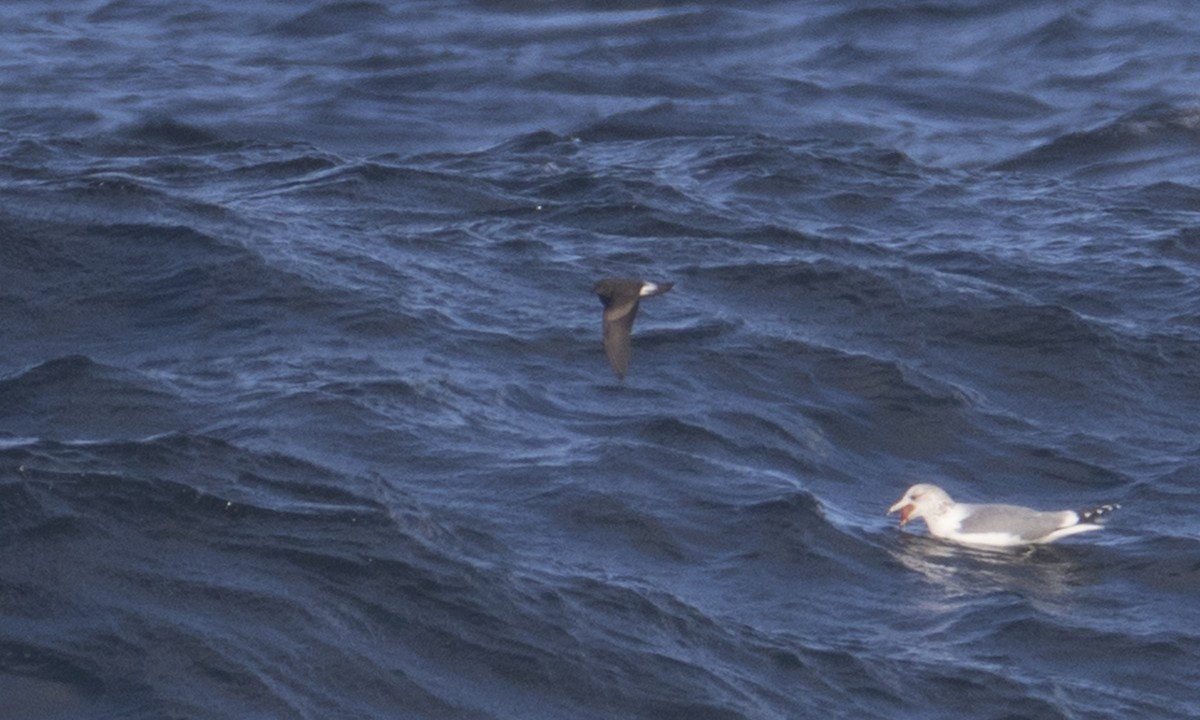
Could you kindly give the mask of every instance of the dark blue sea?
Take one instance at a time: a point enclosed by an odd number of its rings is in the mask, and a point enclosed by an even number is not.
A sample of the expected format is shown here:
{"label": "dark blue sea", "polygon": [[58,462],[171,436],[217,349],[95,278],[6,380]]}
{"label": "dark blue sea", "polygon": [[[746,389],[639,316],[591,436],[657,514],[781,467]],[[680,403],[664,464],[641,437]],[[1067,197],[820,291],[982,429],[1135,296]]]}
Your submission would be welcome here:
{"label": "dark blue sea", "polygon": [[[1196,718],[1200,711],[1200,10],[1193,0],[689,2],[79,0],[13,0],[0,17],[0,720],[331,719],[582,720]],[[978,551],[931,539],[920,521],[902,529],[883,513],[914,482],[936,482],[957,499],[1063,509],[1120,503],[1103,530],[1032,549]],[[641,303],[628,378],[619,382],[605,359],[595,281],[606,276],[675,282],[672,291]]]}

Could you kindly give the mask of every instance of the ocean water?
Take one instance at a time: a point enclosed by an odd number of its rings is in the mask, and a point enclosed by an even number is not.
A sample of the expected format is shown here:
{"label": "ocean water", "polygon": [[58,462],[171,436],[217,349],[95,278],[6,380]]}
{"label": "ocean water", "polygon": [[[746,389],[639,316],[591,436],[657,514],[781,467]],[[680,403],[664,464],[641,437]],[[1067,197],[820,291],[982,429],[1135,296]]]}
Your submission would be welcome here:
{"label": "ocean water", "polygon": [[[1191,718],[1200,711],[1200,9],[1185,0],[1133,3],[958,0],[736,4],[695,2],[21,2],[0,11],[0,718],[462,718],[466,719]],[[919,522],[901,531],[883,511],[915,481],[938,482],[959,500],[1012,502],[1050,509],[1121,503],[1104,530],[1031,550],[975,551],[928,538]],[[605,276],[674,281],[673,291],[642,303],[624,383],[607,367],[593,282]]]}

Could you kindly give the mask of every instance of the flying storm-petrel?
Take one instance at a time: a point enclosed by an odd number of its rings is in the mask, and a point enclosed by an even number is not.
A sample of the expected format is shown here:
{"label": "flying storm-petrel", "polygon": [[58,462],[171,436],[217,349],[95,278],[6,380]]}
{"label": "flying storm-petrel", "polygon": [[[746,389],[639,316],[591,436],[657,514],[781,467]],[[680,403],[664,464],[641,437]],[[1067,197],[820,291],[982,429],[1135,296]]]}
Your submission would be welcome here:
{"label": "flying storm-petrel", "polygon": [[634,279],[609,279],[598,280],[592,291],[598,295],[604,307],[603,316],[603,339],[605,351],[611,365],[618,378],[623,380],[628,370],[631,347],[631,332],[641,298],[663,294],[671,289],[674,283],[669,282],[655,283]]}

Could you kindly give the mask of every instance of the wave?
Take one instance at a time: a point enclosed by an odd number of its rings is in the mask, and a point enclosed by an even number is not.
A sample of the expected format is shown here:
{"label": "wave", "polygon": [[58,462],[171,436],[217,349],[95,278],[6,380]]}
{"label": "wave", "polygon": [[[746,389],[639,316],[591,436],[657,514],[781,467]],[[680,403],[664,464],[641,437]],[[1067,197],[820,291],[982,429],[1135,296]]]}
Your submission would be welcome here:
{"label": "wave", "polygon": [[1004,172],[1056,174],[1093,181],[1153,184],[1180,177],[1196,177],[1198,166],[1190,151],[1200,142],[1200,109],[1156,102],[1127,113],[1116,120],[1093,129],[1072,132],[1058,137],[1034,149],[993,165],[992,169]]}

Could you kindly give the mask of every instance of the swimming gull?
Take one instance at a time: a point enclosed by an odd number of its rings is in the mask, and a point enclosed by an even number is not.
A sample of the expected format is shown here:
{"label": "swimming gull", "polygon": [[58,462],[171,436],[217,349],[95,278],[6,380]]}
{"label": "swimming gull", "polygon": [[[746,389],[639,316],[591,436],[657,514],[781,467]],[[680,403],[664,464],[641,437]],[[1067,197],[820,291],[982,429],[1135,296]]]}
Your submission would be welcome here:
{"label": "swimming gull", "polygon": [[979,504],[957,503],[941,488],[931,484],[918,484],[909,488],[901,499],[889,508],[887,515],[899,511],[901,528],[912,519],[923,518],[932,536],[966,544],[1000,547],[1049,543],[1074,534],[1102,529],[1093,521],[1119,508],[1117,504],[1109,504],[1082,511],[1041,511],[1009,504]]}

